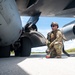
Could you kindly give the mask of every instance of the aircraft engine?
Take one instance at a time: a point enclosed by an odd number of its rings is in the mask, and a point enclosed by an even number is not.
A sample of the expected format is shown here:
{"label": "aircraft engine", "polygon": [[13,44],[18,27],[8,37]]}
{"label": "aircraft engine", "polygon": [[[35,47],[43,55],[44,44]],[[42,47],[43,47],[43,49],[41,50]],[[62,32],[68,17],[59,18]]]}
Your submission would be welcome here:
{"label": "aircraft engine", "polygon": [[63,34],[64,34],[67,39],[68,40],[75,39],[75,24],[71,24],[71,25],[64,26],[61,30]]}

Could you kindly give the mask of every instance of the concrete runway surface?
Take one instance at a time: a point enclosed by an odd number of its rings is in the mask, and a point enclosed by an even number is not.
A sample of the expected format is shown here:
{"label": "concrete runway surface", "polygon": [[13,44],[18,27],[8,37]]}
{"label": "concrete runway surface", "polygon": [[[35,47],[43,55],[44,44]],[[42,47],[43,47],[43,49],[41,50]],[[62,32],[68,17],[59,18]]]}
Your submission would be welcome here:
{"label": "concrete runway surface", "polygon": [[45,54],[35,54],[33,55],[29,56],[31,57],[12,57],[14,56],[7,58],[0,58],[0,75],[75,75],[75,54],[73,54],[69,57],[68,57],[64,55],[62,55],[62,58],[48,58],[50,59],[45,58]]}

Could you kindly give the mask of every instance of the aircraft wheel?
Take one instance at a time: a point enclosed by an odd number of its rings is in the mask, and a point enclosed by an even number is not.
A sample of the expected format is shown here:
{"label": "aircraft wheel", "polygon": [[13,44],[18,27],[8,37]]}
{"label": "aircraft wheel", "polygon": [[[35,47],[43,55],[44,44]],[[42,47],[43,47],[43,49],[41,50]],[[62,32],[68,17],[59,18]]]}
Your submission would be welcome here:
{"label": "aircraft wheel", "polygon": [[3,46],[5,47],[0,47],[0,57],[9,57],[10,55],[10,46]]}
{"label": "aircraft wheel", "polygon": [[27,38],[22,38],[21,41],[21,56],[30,56],[31,52],[31,43],[29,39]]}
{"label": "aircraft wheel", "polygon": [[20,52],[21,54],[21,49],[19,47],[16,51],[15,49],[15,56],[21,56],[21,55]]}

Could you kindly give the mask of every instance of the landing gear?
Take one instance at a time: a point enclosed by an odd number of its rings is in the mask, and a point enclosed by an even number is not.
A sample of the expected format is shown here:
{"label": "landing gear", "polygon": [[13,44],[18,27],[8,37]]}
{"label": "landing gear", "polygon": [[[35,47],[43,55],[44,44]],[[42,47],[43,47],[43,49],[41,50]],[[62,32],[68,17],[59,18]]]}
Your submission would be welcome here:
{"label": "landing gear", "polygon": [[10,55],[10,46],[4,46],[2,47],[1,45],[0,50],[0,57],[9,57]]}
{"label": "landing gear", "polygon": [[16,43],[12,45],[12,50],[14,50],[15,54],[15,56],[20,56],[25,57],[26,56],[30,56],[31,52],[31,42],[29,38],[25,37],[21,37],[18,41],[14,42]]}
{"label": "landing gear", "polygon": [[18,49],[13,52],[15,52],[15,56],[21,56],[21,49],[19,47]]}
{"label": "landing gear", "polygon": [[29,39],[27,38],[22,38],[21,41],[21,49],[20,47],[21,51],[21,56],[30,56],[31,52],[31,43]]}
{"label": "landing gear", "polygon": [[23,57],[30,56],[31,52],[31,43],[29,39],[24,37],[22,37],[20,41],[21,46],[17,48],[14,52],[15,52],[15,56],[22,56]]}

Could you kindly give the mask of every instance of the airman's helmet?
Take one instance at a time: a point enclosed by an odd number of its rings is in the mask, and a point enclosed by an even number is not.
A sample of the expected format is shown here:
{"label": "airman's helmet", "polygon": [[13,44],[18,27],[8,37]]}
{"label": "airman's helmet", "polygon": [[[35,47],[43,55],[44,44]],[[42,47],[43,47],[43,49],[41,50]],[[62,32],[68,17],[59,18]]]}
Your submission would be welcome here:
{"label": "airman's helmet", "polygon": [[59,27],[59,26],[56,22],[52,22],[51,25],[51,27],[55,26]]}

